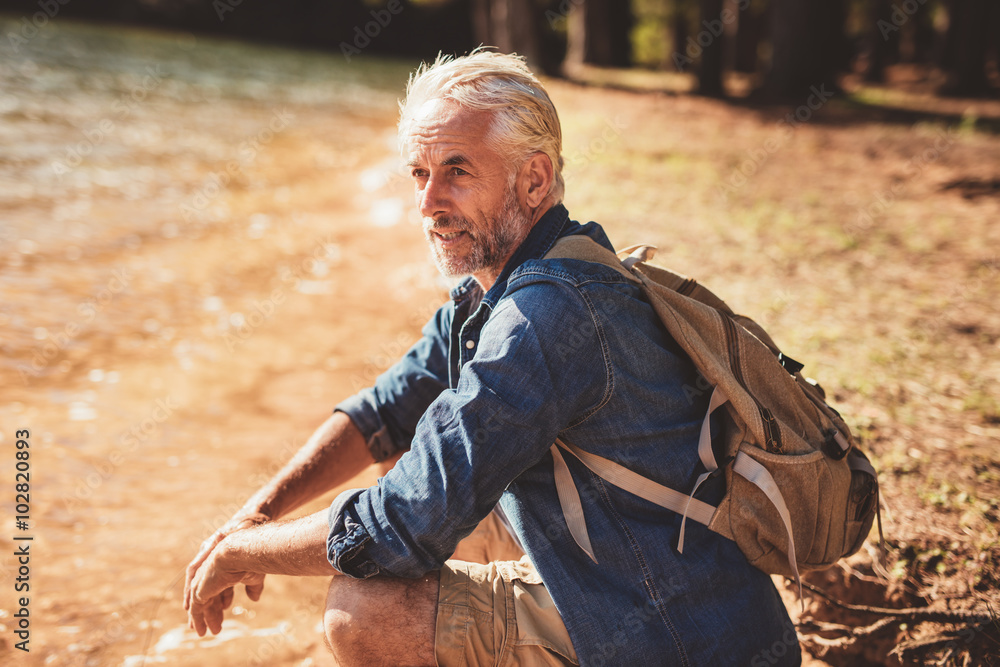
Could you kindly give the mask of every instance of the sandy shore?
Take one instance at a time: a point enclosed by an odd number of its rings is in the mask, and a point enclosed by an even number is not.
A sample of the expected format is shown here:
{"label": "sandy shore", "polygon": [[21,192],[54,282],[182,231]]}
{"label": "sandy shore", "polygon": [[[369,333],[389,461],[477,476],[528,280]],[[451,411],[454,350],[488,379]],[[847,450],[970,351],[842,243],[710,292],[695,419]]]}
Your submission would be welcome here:
{"label": "sandy shore", "polygon": [[[416,337],[424,315],[444,297],[418,229],[406,210],[411,195],[396,170],[392,148],[395,93],[351,87],[342,81],[313,81],[302,71],[323,66],[323,57],[305,56],[291,65],[273,57],[263,68],[265,77],[288,71],[298,76],[274,96],[241,78],[224,81],[218,63],[228,56],[259,59],[265,52],[222,44],[196,48],[217,67],[185,70],[194,38],[51,27],[46,46],[81,53],[79,66],[40,47],[36,56],[2,65],[8,104],[3,155],[14,167],[4,180],[1,286],[3,480],[14,479],[15,430],[30,430],[30,510],[27,530],[0,533],[4,587],[0,604],[0,661],[43,665],[235,664],[298,665],[322,648],[318,629],[327,584],[321,580],[272,578],[262,604],[250,605],[242,594],[222,636],[200,641],[187,629],[181,602],[183,568],[205,538],[286,461],[339,400],[367,384]],[[13,590],[15,536],[30,536],[30,654],[15,650]],[[117,58],[93,46],[104,37],[119,38]]]}

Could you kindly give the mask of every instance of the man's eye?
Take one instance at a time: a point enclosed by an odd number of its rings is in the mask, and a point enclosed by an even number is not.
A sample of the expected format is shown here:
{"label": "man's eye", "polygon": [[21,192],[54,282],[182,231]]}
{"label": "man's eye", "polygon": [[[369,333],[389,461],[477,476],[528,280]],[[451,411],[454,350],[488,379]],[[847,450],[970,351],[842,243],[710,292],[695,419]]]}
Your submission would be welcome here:
{"label": "man's eye", "polygon": [[453,174],[457,176],[462,176],[467,175],[469,174],[465,170],[458,167],[454,167],[453,170]]}
{"label": "man's eye", "polygon": [[423,169],[413,169],[411,172],[411,177],[415,179],[422,179],[427,177],[427,172]]}

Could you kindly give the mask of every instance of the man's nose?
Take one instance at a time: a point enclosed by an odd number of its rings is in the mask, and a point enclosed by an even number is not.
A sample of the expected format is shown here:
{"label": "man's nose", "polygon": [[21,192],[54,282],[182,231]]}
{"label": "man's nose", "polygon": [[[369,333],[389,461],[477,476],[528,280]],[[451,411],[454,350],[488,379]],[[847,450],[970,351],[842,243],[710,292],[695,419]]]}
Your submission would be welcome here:
{"label": "man's nose", "polygon": [[443,214],[447,214],[450,206],[450,200],[448,196],[445,184],[438,179],[432,177],[426,181],[424,189],[418,192],[418,205],[420,213],[423,217],[431,218],[435,218]]}

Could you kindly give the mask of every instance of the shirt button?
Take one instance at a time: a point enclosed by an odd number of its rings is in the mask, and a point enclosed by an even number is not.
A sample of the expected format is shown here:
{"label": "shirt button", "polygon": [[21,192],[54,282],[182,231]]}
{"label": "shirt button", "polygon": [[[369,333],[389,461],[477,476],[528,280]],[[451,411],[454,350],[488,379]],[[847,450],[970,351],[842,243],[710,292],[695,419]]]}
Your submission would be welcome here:
{"label": "shirt button", "polygon": [[475,346],[475,342],[472,340],[468,340],[465,345],[467,349],[473,349]]}

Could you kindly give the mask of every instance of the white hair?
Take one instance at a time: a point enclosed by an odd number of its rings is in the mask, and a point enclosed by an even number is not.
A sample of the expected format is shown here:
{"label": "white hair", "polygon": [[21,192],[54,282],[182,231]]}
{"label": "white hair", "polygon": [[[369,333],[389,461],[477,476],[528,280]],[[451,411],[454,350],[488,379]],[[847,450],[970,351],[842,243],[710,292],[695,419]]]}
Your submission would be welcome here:
{"label": "white hair", "polygon": [[549,193],[557,202],[563,199],[565,187],[562,171],[563,165],[561,128],[557,112],[545,89],[527,66],[523,57],[487,51],[480,47],[466,56],[455,58],[440,54],[432,64],[422,63],[409,79],[405,99],[400,102],[400,116],[398,135],[400,150],[406,151],[414,112],[429,100],[450,99],[467,108],[492,111],[493,117],[487,143],[514,165],[519,166],[533,154],[541,152],[551,159],[554,177]]}

